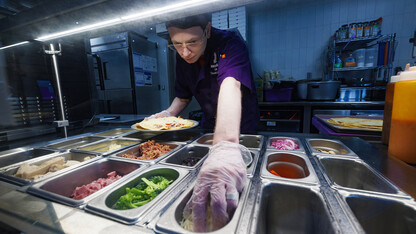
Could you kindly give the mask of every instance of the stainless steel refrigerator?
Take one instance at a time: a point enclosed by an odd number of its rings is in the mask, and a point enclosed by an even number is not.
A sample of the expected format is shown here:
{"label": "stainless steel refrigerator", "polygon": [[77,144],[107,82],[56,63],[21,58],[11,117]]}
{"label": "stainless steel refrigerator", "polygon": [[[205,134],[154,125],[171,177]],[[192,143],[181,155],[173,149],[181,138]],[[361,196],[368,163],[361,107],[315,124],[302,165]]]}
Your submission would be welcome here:
{"label": "stainless steel refrigerator", "polygon": [[90,49],[92,50],[88,53],[92,77],[95,89],[93,92],[96,98],[95,111],[96,114],[151,114],[161,111],[160,96],[160,87],[158,67],[158,62],[157,43],[149,41],[144,37],[132,32],[124,32],[96,38],[89,39]]}

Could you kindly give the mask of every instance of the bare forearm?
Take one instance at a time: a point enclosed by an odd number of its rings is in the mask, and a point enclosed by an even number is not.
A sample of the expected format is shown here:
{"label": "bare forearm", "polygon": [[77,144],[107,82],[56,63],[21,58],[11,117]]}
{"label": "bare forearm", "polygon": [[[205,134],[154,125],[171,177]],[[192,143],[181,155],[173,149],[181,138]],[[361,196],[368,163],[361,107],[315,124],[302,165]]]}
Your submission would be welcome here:
{"label": "bare forearm", "polygon": [[172,102],[170,106],[167,110],[172,116],[176,116],[189,104],[190,100],[188,99],[181,99],[177,97],[175,97],[175,98]]}
{"label": "bare forearm", "polygon": [[240,82],[235,79],[231,77],[227,77],[222,83],[220,88],[218,100],[217,115],[215,130],[214,135],[214,144],[221,141],[228,141],[236,143],[240,142],[239,141],[240,128],[241,116],[241,92],[240,88],[241,86]]}

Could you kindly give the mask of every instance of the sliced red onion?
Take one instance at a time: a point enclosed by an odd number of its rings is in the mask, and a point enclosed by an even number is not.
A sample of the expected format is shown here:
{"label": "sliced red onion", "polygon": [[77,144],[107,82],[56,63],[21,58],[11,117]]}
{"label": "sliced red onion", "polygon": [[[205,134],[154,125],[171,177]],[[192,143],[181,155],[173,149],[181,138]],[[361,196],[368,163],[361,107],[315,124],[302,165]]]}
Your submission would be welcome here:
{"label": "sliced red onion", "polygon": [[271,143],[269,144],[273,147],[280,150],[294,150],[299,149],[299,145],[296,140],[295,140],[291,138],[282,138],[278,139],[272,139]]}

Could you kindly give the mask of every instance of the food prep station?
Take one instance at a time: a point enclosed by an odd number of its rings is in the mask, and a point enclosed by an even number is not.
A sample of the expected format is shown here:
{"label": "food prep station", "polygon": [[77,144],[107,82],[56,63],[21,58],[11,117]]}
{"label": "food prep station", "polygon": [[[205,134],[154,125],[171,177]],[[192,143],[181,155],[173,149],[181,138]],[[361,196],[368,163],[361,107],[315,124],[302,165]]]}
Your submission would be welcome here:
{"label": "food prep station", "polygon": [[[181,228],[182,211],[192,192],[198,172],[212,145],[213,134],[197,130],[159,133],[140,132],[125,128],[118,128],[100,132],[95,132],[6,151],[0,152],[0,221],[12,227],[26,232],[49,233],[63,232],[68,233],[118,233],[122,232],[157,233],[193,233]],[[227,225],[212,233],[393,233],[416,233],[416,210],[415,193],[410,194],[398,187],[415,186],[416,181],[410,181],[409,174],[402,174],[400,179],[392,177],[387,180],[388,170],[399,170],[386,163],[390,159],[380,156],[379,152],[360,138],[339,138],[308,134],[278,133],[269,133],[254,135],[240,135],[240,143],[248,148],[251,153],[251,158],[246,159],[248,181],[240,197],[238,207]],[[114,209],[115,202],[126,193],[126,188],[133,188],[144,178],[148,178],[155,175],[161,175],[173,182],[149,203],[136,208],[125,210]],[[37,165],[56,157],[62,157],[66,160],[78,160],[80,163],[32,180],[18,178],[13,176],[22,164]],[[105,176],[112,171],[123,177],[79,201],[70,197],[75,188]],[[169,152],[153,160],[140,160],[120,157],[125,153],[138,154],[140,143],[153,140],[170,148]],[[300,146],[292,151],[274,148],[271,143],[276,140],[289,138]],[[389,222],[388,228],[379,224]],[[273,167],[279,176],[270,172]]]}

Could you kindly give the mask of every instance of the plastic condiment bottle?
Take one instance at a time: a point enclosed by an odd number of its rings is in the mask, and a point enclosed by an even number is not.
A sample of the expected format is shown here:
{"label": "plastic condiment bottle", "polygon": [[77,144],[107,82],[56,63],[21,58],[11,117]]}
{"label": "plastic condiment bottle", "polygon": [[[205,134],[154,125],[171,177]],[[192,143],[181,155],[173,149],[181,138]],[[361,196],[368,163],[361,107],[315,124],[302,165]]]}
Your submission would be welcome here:
{"label": "plastic condiment bottle", "polygon": [[393,101],[395,83],[400,80],[400,75],[395,75],[397,76],[392,76],[390,80],[390,83],[387,84],[385,100],[384,111],[383,119],[382,136],[382,143],[384,144],[388,144],[389,142],[390,131]]}
{"label": "plastic condiment bottle", "polygon": [[395,82],[393,102],[391,123],[388,153],[392,156],[402,160],[408,163],[416,164],[416,90],[416,67],[412,67],[407,71],[400,73],[400,81]]}

